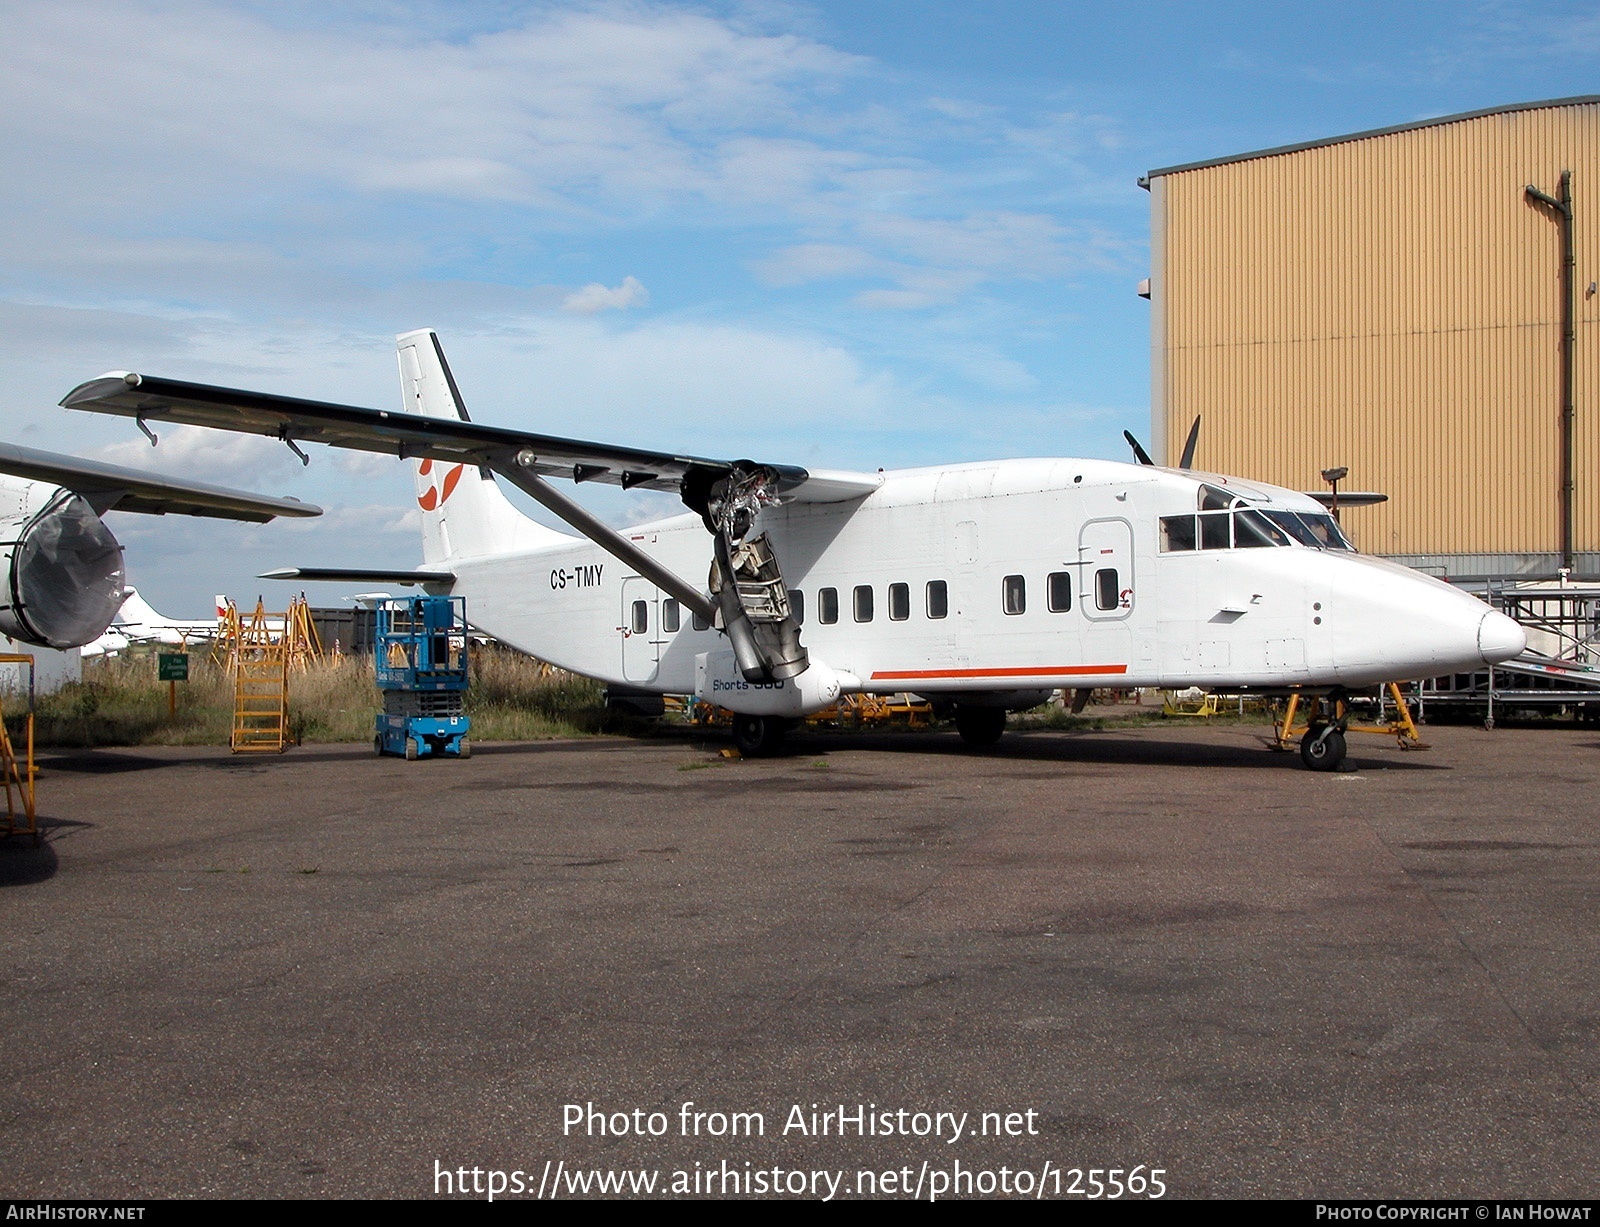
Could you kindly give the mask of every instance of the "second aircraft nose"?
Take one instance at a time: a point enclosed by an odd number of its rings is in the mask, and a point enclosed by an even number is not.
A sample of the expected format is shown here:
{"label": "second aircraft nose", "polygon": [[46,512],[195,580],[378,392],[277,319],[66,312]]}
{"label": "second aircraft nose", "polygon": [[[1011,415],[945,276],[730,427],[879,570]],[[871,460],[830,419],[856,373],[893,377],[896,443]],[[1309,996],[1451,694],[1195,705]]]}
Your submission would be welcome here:
{"label": "second aircraft nose", "polygon": [[1498,612],[1490,610],[1483,615],[1478,628],[1478,650],[1485,662],[1492,665],[1519,655],[1526,648],[1526,636],[1522,627],[1514,620]]}

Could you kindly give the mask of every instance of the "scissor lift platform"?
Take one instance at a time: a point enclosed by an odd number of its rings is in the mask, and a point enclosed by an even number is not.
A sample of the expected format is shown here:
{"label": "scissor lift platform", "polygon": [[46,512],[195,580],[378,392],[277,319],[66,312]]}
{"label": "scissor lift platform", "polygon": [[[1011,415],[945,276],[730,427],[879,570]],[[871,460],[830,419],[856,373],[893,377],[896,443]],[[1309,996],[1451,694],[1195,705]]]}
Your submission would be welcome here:
{"label": "scissor lift platform", "polygon": [[384,711],[376,717],[374,751],[413,760],[432,756],[469,757],[470,720],[463,713],[464,694],[468,686],[468,662],[464,598],[439,596],[387,599],[377,606],[375,666],[377,684],[384,697]]}

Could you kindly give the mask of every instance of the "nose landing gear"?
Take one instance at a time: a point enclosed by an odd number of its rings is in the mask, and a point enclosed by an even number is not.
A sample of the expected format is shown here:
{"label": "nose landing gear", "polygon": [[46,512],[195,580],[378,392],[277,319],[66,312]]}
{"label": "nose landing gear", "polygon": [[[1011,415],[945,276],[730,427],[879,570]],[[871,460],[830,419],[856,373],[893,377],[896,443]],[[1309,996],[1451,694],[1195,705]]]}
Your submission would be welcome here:
{"label": "nose landing gear", "polygon": [[1344,760],[1347,750],[1345,735],[1336,723],[1321,722],[1312,724],[1302,738],[1300,745],[1300,753],[1303,763],[1309,770],[1324,772],[1335,771]]}
{"label": "nose landing gear", "polygon": [[[1336,771],[1344,761],[1347,751],[1346,733],[1348,728],[1349,710],[1344,691],[1338,691],[1326,697],[1310,699],[1306,714],[1307,726],[1299,742],[1300,757],[1307,769],[1320,772]],[[1299,695],[1292,696],[1282,724],[1276,729],[1276,748],[1286,749],[1299,700]]]}

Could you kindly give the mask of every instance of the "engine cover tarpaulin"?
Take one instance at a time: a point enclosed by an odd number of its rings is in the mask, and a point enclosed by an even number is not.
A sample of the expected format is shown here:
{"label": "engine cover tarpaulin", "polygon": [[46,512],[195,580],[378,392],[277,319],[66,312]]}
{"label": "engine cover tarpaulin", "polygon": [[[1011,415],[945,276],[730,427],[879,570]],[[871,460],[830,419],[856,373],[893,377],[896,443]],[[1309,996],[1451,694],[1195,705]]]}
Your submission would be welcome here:
{"label": "engine cover tarpaulin", "polygon": [[15,638],[53,648],[72,648],[94,641],[108,628],[124,598],[124,571],[121,547],[87,501],[77,495],[57,489],[37,513],[12,522],[21,526],[0,545],[5,552],[6,578],[5,602],[0,605],[0,630]]}

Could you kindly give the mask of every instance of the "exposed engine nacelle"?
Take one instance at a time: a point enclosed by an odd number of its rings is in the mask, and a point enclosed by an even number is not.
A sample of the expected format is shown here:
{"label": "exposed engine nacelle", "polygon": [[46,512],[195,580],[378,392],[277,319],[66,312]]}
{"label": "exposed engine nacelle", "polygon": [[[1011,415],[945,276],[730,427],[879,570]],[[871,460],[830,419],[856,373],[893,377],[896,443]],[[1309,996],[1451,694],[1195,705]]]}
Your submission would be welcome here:
{"label": "exposed engine nacelle", "polygon": [[125,577],[122,548],[87,500],[67,490],[38,482],[6,482],[0,494],[0,572],[5,582],[0,597],[0,631],[16,640],[54,649],[74,648],[93,642],[109,627],[123,601]]}

